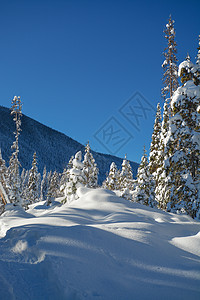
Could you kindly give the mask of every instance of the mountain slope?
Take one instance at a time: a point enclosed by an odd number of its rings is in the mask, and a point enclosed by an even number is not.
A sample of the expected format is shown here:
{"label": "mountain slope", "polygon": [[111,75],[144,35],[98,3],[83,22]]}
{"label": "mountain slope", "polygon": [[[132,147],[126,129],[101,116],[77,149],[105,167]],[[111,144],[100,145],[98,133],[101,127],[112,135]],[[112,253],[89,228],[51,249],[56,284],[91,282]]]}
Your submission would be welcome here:
{"label": "mountain slope", "polygon": [[[48,170],[56,170],[61,173],[67,164],[71,156],[80,150],[84,153],[84,146],[64,134],[50,128],[24,115],[22,117],[22,131],[19,138],[19,146],[20,148],[19,159],[23,168],[30,169],[31,167],[33,153],[36,151],[38,159],[39,169],[41,173],[45,165]],[[14,139],[13,133],[15,129],[15,124],[10,113],[10,109],[0,106],[0,145],[3,158],[8,162],[11,155],[11,151],[10,148]],[[100,171],[99,178],[100,183],[104,180],[106,172],[108,172],[111,162],[114,161],[119,168],[121,167],[122,159],[114,156],[93,152],[97,164]],[[136,176],[138,165],[137,163],[131,162],[134,178]]]}
{"label": "mountain slope", "polygon": [[87,300],[145,299],[198,300],[200,293],[200,223],[187,216],[170,214],[116,197],[114,193],[101,189],[93,190],[82,188],[79,192],[79,199],[69,204],[58,206],[47,207],[41,202],[33,205],[25,212],[19,208],[8,205],[7,210],[0,218],[1,237],[0,242],[0,299],[30,299]]}

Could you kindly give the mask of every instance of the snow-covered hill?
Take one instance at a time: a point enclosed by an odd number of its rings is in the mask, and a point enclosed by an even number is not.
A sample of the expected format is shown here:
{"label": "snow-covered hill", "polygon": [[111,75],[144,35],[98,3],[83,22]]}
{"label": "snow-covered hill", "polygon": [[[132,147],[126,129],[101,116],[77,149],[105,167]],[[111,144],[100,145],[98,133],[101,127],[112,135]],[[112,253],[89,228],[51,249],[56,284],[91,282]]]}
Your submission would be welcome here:
{"label": "snow-covered hill", "polygon": [[96,299],[100,300],[135,299],[200,299],[200,223],[187,216],[170,214],[159,210],[154,210],[136,203],[132,203],[118,197],[113,193],[102,189],[92,190],[82,188],[79,192],[79,199],[71,203],[60,206],[56,205],[48,208],[41,202],[33,205],[25,212],[19,208],[8,206],[6,211],[0,218],[0,298],[5,300],[16,299],[31,300],[58,299]]}
{"label": "snow-covered hill", "polygon": [[[22,131],[19,138],[19,149],[20,147],[19,158],[20,162],[23,168],[27,169],[31,168],[33,153],[36,151],[38,159],[38,163],[39,171],[42,172],[45,165],[48,171],[50,170],[54,171],[55,170],[61,173],[68,163],[70,157],[80,150],[84,153],[84,146],[64,134],[50,128],[24,115],[22,117]],[[15,131],[15,124],[10,113],[10,109],[0,106],[0,147],[2,151],[2,155],[5,161],[8,162],[11,155],[11,147],[14,140],[13,132]],[[109,170],[110,164],[114,161],[119,168],[121,167],[122,159],[115,156],[93,152],[93,154],[99,169],[99,182],[101,183],[105,178],[106,174]],[[136,177],[138,165],[137,163],[131,162],[131,166],[133,170],[133,176]]]}

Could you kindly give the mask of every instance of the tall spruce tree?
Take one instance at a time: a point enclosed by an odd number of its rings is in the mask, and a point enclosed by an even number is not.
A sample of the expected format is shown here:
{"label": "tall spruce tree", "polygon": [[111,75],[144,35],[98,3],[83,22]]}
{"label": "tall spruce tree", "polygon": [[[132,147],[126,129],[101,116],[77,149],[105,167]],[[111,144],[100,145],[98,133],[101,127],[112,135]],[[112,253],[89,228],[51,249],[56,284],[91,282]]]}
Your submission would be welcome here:
{"label": "tall spruce tree", "polygon": [[15,140],[12,145],[11,148],[13,152],[9,162],[9,166],[8,170],[9,178],[10,194],[10,198],[11,202],[22,205],[22,200],[20,194],[21,194],[20,187],[20,180],[19,167],[20,165],[18,157],[19,151],[19,142],[18,144],[21,127],[22,107],[22,105],[20,97],[15,96],[12,101],[11,111],[11,115],[13,115],[13,119],[15,123],[15,130],[14,134],[15,136]]}
{"label": "tall spruce tree", "polygon": [[164,50],[164,55],[165,59],[162,65],[163,69],[163,82],[164,86],[162,89],[162,95],[165,101],[168,97],[170,100],[174,92],[178,87],[178,75],[177,70],[178,72],[177,61],[178,61],[176,56],[177,52],[177,48],[176,47],[177,45],[175,41],[175,34],[174,21],[170,15],[168,23],[166,25],[166,29],[164,30],[165,38],[167,41],[167,46]]}
{"label": "tall spruce tree", "polygon": [[200,102],[200,86],[194,78],[195,70],[197,69],[196,65],[192,65],[190,61],[187,60],[179,65],[179,73],[182,79],[183,86],[178,88],[172,98],[171,104],[172,116],[169,122],[169,131],[166,140],[167,155],[165,161],[166,171],[167,175],[166,180],[168,187],[167,191],[168,191],[167,195],[168,199],[164,199],[164,202],[167,203],[167,209],[171,211],[184,211],[194,218],[197,214],[199,207],[198,186],[200,178],[200,168],[199,164],[200,156],[200,148],[199,144],[200,136],[200,125],[199,127],[200,115],[198,109]]}

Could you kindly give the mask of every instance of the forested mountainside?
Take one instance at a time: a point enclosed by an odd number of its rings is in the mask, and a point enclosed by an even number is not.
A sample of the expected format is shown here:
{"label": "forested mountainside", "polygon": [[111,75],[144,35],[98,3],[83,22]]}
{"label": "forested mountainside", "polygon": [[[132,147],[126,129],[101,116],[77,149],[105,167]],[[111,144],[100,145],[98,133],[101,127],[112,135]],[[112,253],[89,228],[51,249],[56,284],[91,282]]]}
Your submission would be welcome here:
{"label": "forested mountainside", "polygon": [[[80,150],[84,153],[85,146],[81,144],[64,134],[50,128],[23,114],[22,119],[22,130],[19,139],[19,158],[22,168],[29,169],[31,168],[33,153],[36,151],[38,159],[38,168],[41,173],[43,169],[45,165],[48,170],[62,172],[64,168],[68,163],[70,157]],[[11,153],[11,148],[14,138],[15,124],[8,108],[0,106],[0,146],[4,160],[8,163]],[[121,168],[122,160],[121,158],[115,156],[92,152],[96,161],[99,171],[99,182],[101,183],[105,178],[105,176],[109,169],[111,163],[115,162],[118,168]],[[136,177],[138,165],[137,163],[131,162],[131,166],[133,170],[133,176]]]}

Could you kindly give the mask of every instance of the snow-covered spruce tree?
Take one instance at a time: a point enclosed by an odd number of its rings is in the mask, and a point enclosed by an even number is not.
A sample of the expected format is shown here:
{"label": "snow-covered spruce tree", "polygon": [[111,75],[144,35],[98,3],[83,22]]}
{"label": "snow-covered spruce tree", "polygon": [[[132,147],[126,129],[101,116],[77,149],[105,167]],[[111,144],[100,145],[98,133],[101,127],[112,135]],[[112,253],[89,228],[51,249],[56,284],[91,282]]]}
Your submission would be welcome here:
{"label": "snow-covered spruce tree", "polygon": [[3,213],[7,200],[3,194],[2,188],[5,192],[7,196],[8,194],[8,185],[7,172],[7,168],[5,162],[6,161],[2,158],[1,149],[0,150],[0,216]]}
{"label": "snow-covered spruce tree", "polygon": [[[153,131],[151,145],[150,145],[149,166],[149,171],[150,175],[149,182],[150,182],[151,190],[150,194],[152,199],[155,199],[155,190],[158,183],[158,171],[159,171],[163,161],[163,157],[162,148],[161,143],[162,145],[161,136],[161,128],[162,124],[161,113],[161,108],[159,103],[158,102],[157,109]],[[153,206],[153,200],[151,204]],[[154,203],[155,206],[157,204],[155,203]]]}
{"label": "snow-covered spruce tree", "polygon": [[162,90],[162,95],[164,99],[171,98],[174,92],[178,87],[178,75],[177,70],[178,72],[177,61],[178,61],[176,57],[177,51],[176,47],[177,45],[175,41],[175,37],[174,20],[173,21],[170,15],[168,23],[166,24],[166,28],[164,31],[165,37],[167,41],[167,46],[164,50],[164,55],[165,59],[162,65],[164,74],[163,75],[163,82],[164,86]]}
{"label": "snow-covered spruce tree", "polygon": [[22,190],[21,196],[23,200],[24,205],[26,208],[29,202],[29,195],[28,184],[29,174],[29,170],[26,170],[24,168],[21,174],[21,192]]}
{"label": "snow-covered spruce tree", "polygon": [[156,180],[156,173],[158,166],[159,168],[160,160],[160,148],[161,130],[161,121],[162,123],[161,114],[161,108],[159,103],[158,102],[157,109],[153,131],[151,144],[150,146],[149,165],[149,173],[153,175],[153,179]]}
{"label": "snow-covered spruce tree", "polygon": [[43,170],[42,181],[41,179],[40,195],[40,201],[41,201],[45,200],[47,195],[48,189],[48,181],[47,174],[46,165]]}
{"label": "snow-covered spruce tree", "polygon": [[168,190],[168,197],[165,201],[167,204],[167,209],[171,211],[185,211],[194,218],[197,214],[199,207],[198,186],[200,178],[200,168],[199,164],[200,156],[200,109],[199,111],[200,103],[200,86],[194,77],[195,71],[197,69],[196,65],[193,65],[188,59],[179,65],[179,72],[183,86],[178,88],[172,98],[171,104],[172,116],[169,122],[169,132],[166,141],[166,146],[168,154],[165,162],[168,182],[170,182]]}
{"label": "snow-covered spruce tree", "polygon": [[7,191],[8,194],[8,170],[6,166],[5,161],[2,156],[1,149],[0,150],[0,181],[5,191]]}
{"label": "snow-covered spruce tree", "polygon": [[66,185],[65,191],[65,195],[68,203],[69,203],[74,200],[78,199],[77,190],[79,187],[83,187],[85,182],[85,178],[83,170],[84,164],[83,166],[82,159],[82,152],[80,151],[75,154],[75,157],[72,162],[72,167],[69,171],[69,180]]}
{"label": "snow-covered spruce tree", "polygon": [[13,152],[9,162],[8,172],[9,178],[9,187],[10,185],[9,197],[12,203],[22,205],[21,193],[20,188],[20,179],[19,168],[20,164],[18,158],[19,150],[19,146],[18,142],[21,129],[22,106],[20,97],[15,96],[13,100],[12,101],[11,111],[11,115],[13,115],[13,119],[15,123],[16,129],[14,133],[15,137],[15,140],[12,145],[11,148]]}
{"label": "snow-covered spruce tree", "polygon": [[83,170],[85,178],[85,183],[86,187],[92,188],[96,188],[98,185],[98,175],[99,171],[95,162],[95,160],[91,152],[90,146],[88,142],[85,148],[85,153],[84,157],[83,164],[84,165]]}
{"label": "snow-covered spruce tree", "polygon": [[134,188],[133,177],[132,169],[130,165],[130,163],[127,159],[127,158],[126,154],[125,157],[122,163],[122,166],[121,171],[119,175],[119,188],[122,192],[121,196],[126,199],[128,200],[132,200],[132,196],[131,192],[132,192]]}
{"label": "snow-covered spruce tree", "polygon": [[73,167],[73,162],[74,156],[71,156],[71,157],[66,168],[65,167],[61,176],[60,185],[60,191],[63,197],[64,195],[65,197],[65,198],[62,202],[62,203],[66,203],[67,201],[66,190],[67,184],[69,181],[70,175],[70,171]]}
{"label": "snow-covered spruce tree", "polygon": [[60,196],[60,188],[59,190],[60,185],[59,174],[55,171],[54,171],[51,177],[48,189],[47,196],[47,205],[50,205],[55,198]]}
{"label": "snow-covered spruce tree", "polygon": [[155,199],[159,208],[162,209],[166,208],[167,204],[165,202],[166,197],[164,195],[166,194],[168,185],[166,180],[166,171],[165,162],[167,159],[167,153],[165,145],[165,141],[168,134],[169,128],[169,113],[167,100],[165,100],[163,114],[163,118],[161,128],[160,140],[159,147],[160,152],[159,153],[159,159],[157,168],[156,173],[155,197]]}
{"label": "snow-covered spruce tree", "polygon": [[113,161],[110,166],[110,170],[108,175],[106,179],[103,183],[102,187],[106,189],[113,190],[111,191],[118,190],[120,189],[119,177],[120,177],[119,169],[118,171],[116,164]]}
{"label": "snow-covered spruce tree", "polygon": [[133,196],[133,200],[142,204],[152,207],[154,206],[154,200],[151,194],[152,187],[151,186],[151,176],[150,176],[148,160],[146,150],[144,146],[144,151],[143,156],[142,156],[140,165],[138,169],[137,176],[137,185],[135,190],[134,191]]}
{"label": "snow-covered spruce tree", "polygon": [[38,201],[39,195],[39,190],[38,173],[37,160],[36,151],[33,155],[32,166],[32,168],[30,169],[28,181],[28,188],[29,204],[36,203],[34,202]]}

